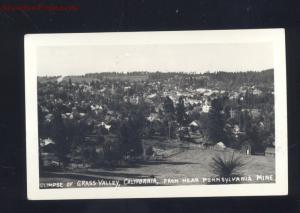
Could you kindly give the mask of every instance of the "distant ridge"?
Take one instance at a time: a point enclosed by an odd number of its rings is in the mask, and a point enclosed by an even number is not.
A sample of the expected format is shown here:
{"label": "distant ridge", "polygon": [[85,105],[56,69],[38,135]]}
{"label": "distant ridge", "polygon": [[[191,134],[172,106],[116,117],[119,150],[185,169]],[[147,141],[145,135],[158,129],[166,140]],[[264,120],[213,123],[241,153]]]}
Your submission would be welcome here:
{"label": "distant ridge", "polygon": [[255,85],[259,87],[270,88],[274,88],[274,69],[266,69],[268,70],[257,71],[235,72],[229,72],[221,71],[201,73],[197,73],[193,72],[189,73],[183,72],[151,72],[139,71],[123,73],[115,72],[89,73],[84,75],[72,76],[66,76],[38,77],[38,82],[51,81],[62,82],[69,81],[70,78],[72,82],[89,82],[103,80],[107,79],[108,80],[135,81],[141,81],[154,80],[161,81],[173,78],[177,79],[178,81],[182,81],[188,86],[193,82],[197,82],[206,87],[211,88],[216,88],[223,89],[227,90],[236,89],[242,86],[250,86]]}

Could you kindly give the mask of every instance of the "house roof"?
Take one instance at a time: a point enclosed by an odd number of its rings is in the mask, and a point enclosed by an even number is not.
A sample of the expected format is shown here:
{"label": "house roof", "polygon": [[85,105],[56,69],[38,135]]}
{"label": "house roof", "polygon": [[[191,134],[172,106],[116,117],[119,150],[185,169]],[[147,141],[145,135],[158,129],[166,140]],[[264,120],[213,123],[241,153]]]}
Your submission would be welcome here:
{"label": "house roof", "polygon": [[40,144],[41,146],[42,147],[47,146],[52,144],[56,144],[55,143],[52,139],[48,138],[46,139],[42,139]]}
{"label": "house roof", "polygon": [[195,126],[198,127],[199,126],[197,122],[196,121],[192,121],[189,125],[191,126]]}
{"label": "house roof", "polygon": [[219,142],[215,145],[223,148],[227,148],[226,147],[224,143],[220,141],[221,142]]}
{"label": "house roof", "polygon": [[200,127],[201,127],[201,123],[197,120],[192,121],[189,125],[191,126]]}

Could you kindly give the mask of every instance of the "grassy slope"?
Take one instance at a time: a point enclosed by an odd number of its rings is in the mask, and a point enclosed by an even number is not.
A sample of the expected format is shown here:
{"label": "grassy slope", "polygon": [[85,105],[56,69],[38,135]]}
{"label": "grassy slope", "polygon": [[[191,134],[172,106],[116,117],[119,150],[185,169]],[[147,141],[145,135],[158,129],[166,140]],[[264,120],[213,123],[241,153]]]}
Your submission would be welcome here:
{"label": "grassy slope", "polygon": [[[80,170],[72,172],[73,174],[69,173],[63,178],[58,177],[54,179],[45,177],[41,178],[41,182],[46,182],[74,180],[84,180],[88,178],[84,177],[89,175],[89,179],[97,179],[101,178],[108,179],[116,179],[121,180],[124,178],[138,178],[155,177],[160,181],[164,178],[196,178],[211,177],[214,175],[210,173],[209,165],[213,157],[217,154],[223,154],[223,152],[214,150],[204,150],[195,146],[190,146],[189,148],[185,148],[180,152],[174,152],[175,154],[163,160],[151,160],[147,162],[138,164],[128,167],[108,169],[103,168],[99,169]],[[253,179],[257,174],[270,175],[275,175],[275,159],[271,157],[259,156],[244,156],[244,159],[248,162],[243,170],[243,174],[248,176],[249,174]],[[76,176],[76,174],[82,174],[83,176]],[[173,149],[178,149],[178,147]]]}

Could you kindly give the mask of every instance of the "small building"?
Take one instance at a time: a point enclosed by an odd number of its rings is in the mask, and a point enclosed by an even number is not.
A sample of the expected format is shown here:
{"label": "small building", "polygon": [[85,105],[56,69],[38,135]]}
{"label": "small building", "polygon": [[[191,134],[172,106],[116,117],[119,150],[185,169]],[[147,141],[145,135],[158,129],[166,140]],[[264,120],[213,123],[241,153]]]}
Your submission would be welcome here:
{"label": "small building", "polygon": [[156,95],[158,94],[154,93],[149,95],[146,97],[149,99],[154,99],[158,96]]}
{"label": "small building", "polygon": [[241,153],[247,155],[251,155],[252,149],[252,147],[250,143],[248,142],[244,142],[241,146]]}
{"label": "small building", "polygon": [[159,120],[159,116],[158,113],[151,113],[146,119],[151,122],[153,122],[155,120]]}
{"label": "small building", "polygon": [[254,118],[256,118],[260,116],[260,110],[258,109],[254,109],[256,108],[250,110],[250,115]]}
{"label": "small building", "polygon": [[39,141],[41,152],[52,152],[50,153],[54,152],[55,148],[55,143],[52,139],[48,138],[46,139],[40,139]]}
{"label": "small building", "polygon": [[218,150],[225,150],[226,148],[225,144],[224,143],[220,141],[221,142],[216,143],[214,146],[215,149]]}
{"label": "small building", "polygon": [[247,155],[258,155],[265,156],[265,150],[266,150],[264,146],[260,145],[258,145],[254,146],[254,145],[248,142],[244,142],[243,144],[242,142],[241,149],[241,153]]}
{"label": "small building", "polygon": [[275,157],[275,147],[267,147],[265,151],[265,156],[268,156]]}
{"label": "small building", "polygon": [[262,91],[256,88],[252,91],[253,95],[261,95],[262,93]]}
{"label": "small building", "polygon": [[202,110],[204,113],[208,113],[210,110],[211,106],[210,106],[206,104],[202,106]]}
{"label": "small building", "polygon": [[178,134],[178,138],[179,136],[180,140],[184,141],[189,140],[191,136],[190,137],[189,129],[186,127],[180,127],[177,132]]}
{"label": "small building", "polygon": [[189,126],[193,133],[194,132],[195,132],[201,128],[201,123],[197,120],[192,121],[189,125]]}
{"label": "small building", "polygon": [[235,118],[239,115],[238,114],[237,110],[231,108],[229,112],[230,114],[230,118],[234,119]]}
{"label": "small building", "polygon": [[53,153],[49,153],[43,152],[40,156],[40,161],[42,162],[40,162],[43,167],[58,167],[60,166],[60,162],[57,156]]}
{"label": "small building", "polygon": [[199,121],[195,120],[193,121],[188,125],[192,127],[192,126],[195,127],[200,127],[200,125]]}

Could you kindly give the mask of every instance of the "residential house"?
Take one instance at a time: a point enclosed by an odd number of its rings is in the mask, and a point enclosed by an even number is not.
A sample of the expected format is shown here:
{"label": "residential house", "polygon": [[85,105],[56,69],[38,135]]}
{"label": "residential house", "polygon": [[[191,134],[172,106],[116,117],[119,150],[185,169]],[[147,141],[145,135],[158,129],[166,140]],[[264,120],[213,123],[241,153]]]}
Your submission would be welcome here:
{"label": "residential house", "polygon": [[265,156],[268,156],[275,157],[275,147],[267,147],[265,151]]}

